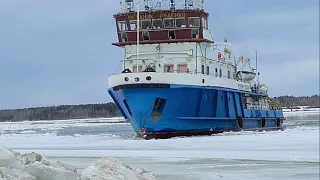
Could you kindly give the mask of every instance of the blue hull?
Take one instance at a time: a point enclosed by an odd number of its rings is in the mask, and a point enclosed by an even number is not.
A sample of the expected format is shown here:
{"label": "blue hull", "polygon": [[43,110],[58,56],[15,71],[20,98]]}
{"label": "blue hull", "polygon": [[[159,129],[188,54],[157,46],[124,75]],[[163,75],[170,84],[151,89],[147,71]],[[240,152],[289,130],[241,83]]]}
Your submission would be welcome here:
{"label": "blue hull", "polygon": [[249,93],[230,89],[214,87],[206,87],[162,84],[137,84],[133,85],[124,85],[112,88],[108,90],[109,93],[125,118],[130,122],[137,134],[146,138],[163,138],[176,136],[193,135],[204,135],[228,131],[274,129],[281,129],[284,117],[282,111],[278,110],[266,110],[246,109],[242,102],[242,93]]}

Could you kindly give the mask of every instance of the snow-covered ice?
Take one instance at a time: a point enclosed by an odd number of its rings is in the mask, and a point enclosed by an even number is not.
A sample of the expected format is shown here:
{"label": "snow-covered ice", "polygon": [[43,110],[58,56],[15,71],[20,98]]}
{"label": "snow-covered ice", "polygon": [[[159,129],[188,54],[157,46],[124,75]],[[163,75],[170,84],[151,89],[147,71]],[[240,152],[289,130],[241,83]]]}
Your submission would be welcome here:
{"label": "snow-covered ice", "polygon": [[115,158],[111,157],[105,157],[94,163],[85,169],[80,173],[78,173],[76,167],[64,163],[59,161],[48,159],[36,153],[29,153],[21,154],[17,152],[7,149],[4,147],[0,146],[0,180],[46,180],[124,180],[128,179],[135,180],[156,180],[154,173],[145,170],[141,168],[133,169],[128,165],[123,163],[119,160]]}
{"label": "snow-covered ice", "polygon": [[[94,127],[89,122],[74,124],[66,122],[64,126],[49,124],[57,121],[47,121],[48,125],[40,124],[41,128],[48,129],[59,126],[63,131],[54,130],[43,132],[36,131],[37,126],[24,128],[23,123],[11,123],[12,126],[21,127],[24,133],[17,133],[18,128],[11,131],[7,124],[0,126],[1,135],[0,140],[0,145],[7,147],[20,152],[30,152],[34,151],[48,157],[67,162],[81,170],[105,156],[115,156],[134,168],[141,167],[156,174],[157,179],[197,179],[201,180],[212,179],[309,179],[319,179],[319,114],[305,114],[301,112],[294,114],[287,112],[286,116],[285,129],[281,131],[259,132],[230,132],[211,136],[201,137],[175,138],[163,140],[144,140],[133,138],[134,132],[128,132],[129,125],[124,123],[113,125],[110,130],[110,124],[97,123]],[[93,132],[99,129],[99,133]],[[100,133],[104,129],[105,133]]]}

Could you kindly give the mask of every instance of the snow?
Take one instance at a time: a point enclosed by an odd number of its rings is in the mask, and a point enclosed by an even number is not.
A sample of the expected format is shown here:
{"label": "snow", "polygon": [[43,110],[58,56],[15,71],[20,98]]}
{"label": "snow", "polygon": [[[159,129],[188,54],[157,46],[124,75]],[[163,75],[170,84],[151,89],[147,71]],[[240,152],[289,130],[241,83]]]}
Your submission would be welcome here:
{"label": "snow", "polygon": [[320,113],[320,108],[312,108],[300,107],[300,109],[283,109],[284,115],[287,116],[293,116],[291,115],[298,116],[315,115],[319,115]]}
{"label": "snow", "polygon": [[111,157],[107,157],[103,158],[95,163],[91,165],[80,173],[77,173],[76,167],[72,166],[56,160],[51,160],[44,158],[39,154],[35,153],[28,153],[20,155],[19,153],[15,153],[3,147],[0,147],[0,179],[13,180],[19,179],[30,180],[99,180],[103,179],[108,180],[124,180],[128,179],[137,180],[156,180],[155,175],[140,168],[136,170],[133,169],[129,166],[123,163],[119,160],[115,158]]}
{"label": "snow", "polygon": [[103,179],[108,180],[129,180],[127,179],[134,180],[155,180],[156,178],[154,174],[152,173],[146,172],[145,170],[141,169],[134,170],[117,159],[112,157],[106,157],[102,159],[91,165],[87,168],[81,172],[82,178],[86,180],[99,180]]}
{"label": "snow", "polygon": [[[116,123],[93,123],[89,120],[63,121],[44,121],[40,123],[32,124],[32,122],[6,123],[0,123],[0,144],[21,153],[27,153],[36,152],[45,157],[66,161],[70,164],[77,166],[78,173],[82,173],[89,165],[91,173],[100,168],[99,163],[92,167],[99,160],[104,157],[115,157],[130,165],[135,172],[141,175],[145,172],[136,168],[141,167],[147,170],[154,172],[158,179],[162,180],[169,179],[197,179],[201,180],[212,179],[292,179],[319,179],[319,109],[312,109],[309,111],[285,112],[285,129],[281,131],[257,132],[230,132],[211,136],[197,137],[183,137],[161,140],[147,140],[137,139],[132,136],[125,137],[109,131],[104,133],[68,133],[64,134],[58,133],[55,128],[65,129],[70,127],[81,128],[91,127],[90,131],[99,128],[99,132],[108,126],[115,127],[114,132],[118,131]],[[38,128],[49,130],[45,133],[37,131]],[[120,126],[130,126],[121,122]],[[109,172],[107,168],[104,172]]]}
{"label": "snow", "polygon": [[3,122],[1,123],[0,132],[6,131],[23,130],[24,133],[34,133],[37,131],[32,131],[32,129],[49,130],[57,130],[62,129],[67,127],[88,126],[99,126],[103,124],[113,125],[121,123],[126,123],[124,119],[125,118],[119,117],[115,118],[111,118],[89,119],[80,119],[62,120],[42,121],[32,121],[12,122]]}
{"label": "snow", "polygon": [[[7,147],[14,149],[18,149],[23,152],[29,152],[36,150],[42,154],[54,157],[68,157],[72,156],[83,157],[102,157],[106,155],[122,157],[124,156],[145,157],[160,157],[165,158],[169,157],[188,158],[216,158],[237,159],[260,160],[304,161],[319,162],[319,127],[299,127],[285,131],[259,132],[236,132],[206,137],[180,138],[175,138],[167,140],[150,140],[148,141],[136,139],[109,139],[99,135],[59,136],[47,133],[47,134],[22,135],[12,134],[0,136],[0,142]],[[23,144],[20,142],[28,142]],[[260,155],[263,151],[263,156]]]}

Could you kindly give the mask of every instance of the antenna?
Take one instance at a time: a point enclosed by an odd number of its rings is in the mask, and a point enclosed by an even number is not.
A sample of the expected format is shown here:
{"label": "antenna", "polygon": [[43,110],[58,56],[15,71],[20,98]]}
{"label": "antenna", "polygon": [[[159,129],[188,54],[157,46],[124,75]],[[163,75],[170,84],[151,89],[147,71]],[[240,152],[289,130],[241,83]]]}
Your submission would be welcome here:
{"label": "antenna", "polygon": [[140,41],[139,43],[140,39],[139,40],[140,36],[140,16],[139,18],[140,14],[140,5],[139,0],[138,0],[137,5],[137,45],[136,49],[137,53],[137,60],[136,64],[138,65],[136,65],[137,71],[135,72],[138,72],[139,58],[139,47]]}
{"label": "antenna", "polygon": [[255,49],[256,63],[256,69],[254,70],[258,70],[258,53],[257,49]]}

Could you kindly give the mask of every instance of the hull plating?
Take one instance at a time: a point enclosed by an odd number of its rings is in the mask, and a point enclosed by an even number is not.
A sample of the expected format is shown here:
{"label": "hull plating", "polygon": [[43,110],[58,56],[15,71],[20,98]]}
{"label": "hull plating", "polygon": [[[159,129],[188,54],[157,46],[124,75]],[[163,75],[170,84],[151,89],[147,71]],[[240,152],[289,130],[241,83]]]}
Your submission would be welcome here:
{"label": "hull plating", "polygon": [[145,86],[138,86],[132,87],[112,88],[108,91],[111,96],[123,115],[131,124],[137,134],[145,137],[158,138],[163,138],[176,136],[195,135],[204,135],[229,131],[249,130],[258,129],[280,129],[282,125],[283,117],[282,111],[272,110],[261,110],[247,109],[243,106],[241,92],[228,89],[214,88],[194,86],[172,85],[164,86]]}

